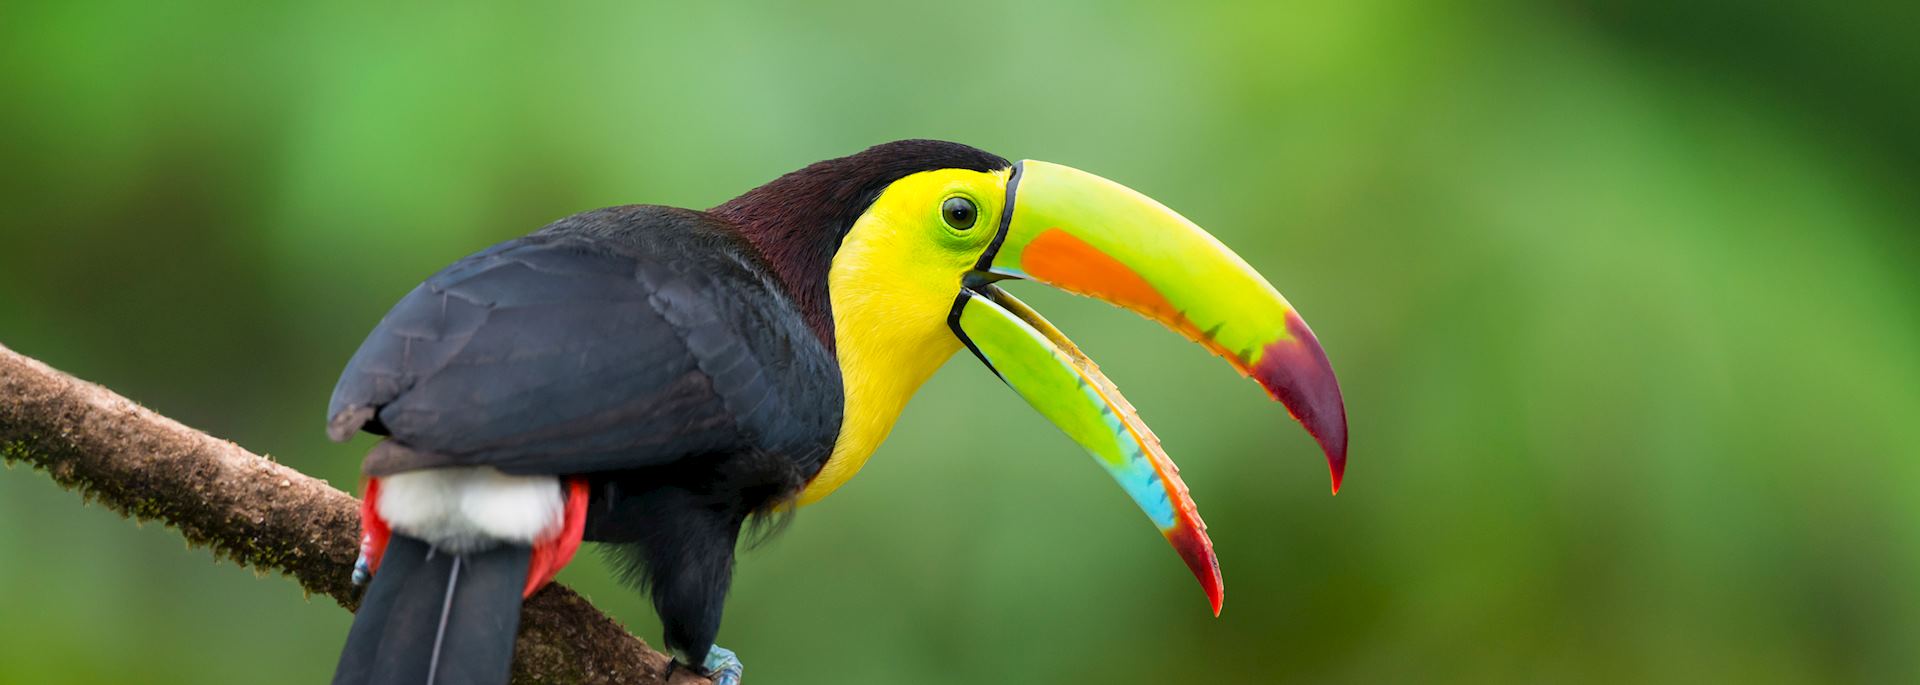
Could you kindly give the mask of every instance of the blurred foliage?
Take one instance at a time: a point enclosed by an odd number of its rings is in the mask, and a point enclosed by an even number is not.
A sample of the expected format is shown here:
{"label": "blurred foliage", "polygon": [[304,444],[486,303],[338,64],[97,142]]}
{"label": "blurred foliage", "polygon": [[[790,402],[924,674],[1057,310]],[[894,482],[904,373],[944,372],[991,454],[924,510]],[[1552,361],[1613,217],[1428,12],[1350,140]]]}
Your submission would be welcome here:
{"label": "blurred foliage", "polygon": [[[742,652],[754,682],[1645,682],[1896,682],[1920,676],[1920,216],[1920,64],[1914,4],[1718,6],[1644,1],[1427,3],[1364,0],[1345,3],[1109,3],[572,5],[563,10],[428,3],[7,3],[0,25],[0,342],[348,488],[367,442],[327,443],[321,415],[338,369],[386,307],[427,274],[455,258],[579,210],[638,201],[704,208],[800,165],[899,137],[938,137],[1096,171],[1156,196],[1234,245],[1303,308],[1341,371],[1355,435],[1346,492],[1329,499],[1320,457],[1279,408],[1198,348],[1115,309],[1017,286],[1104,365],[1166,441],[1208,517],[1231,592],[1217,620],[1175,556],[1086,458],[968,358],[933,380],[863,475],[768,544],[744,553],[721,642]],[[0,476],[0,683],[320,682],[330,670],[350,615],[278,578],[255,579],[153,525],[138,529],[19,469]],[[591,557],[562,576],[652,640],[659,630],[646,604]]]}

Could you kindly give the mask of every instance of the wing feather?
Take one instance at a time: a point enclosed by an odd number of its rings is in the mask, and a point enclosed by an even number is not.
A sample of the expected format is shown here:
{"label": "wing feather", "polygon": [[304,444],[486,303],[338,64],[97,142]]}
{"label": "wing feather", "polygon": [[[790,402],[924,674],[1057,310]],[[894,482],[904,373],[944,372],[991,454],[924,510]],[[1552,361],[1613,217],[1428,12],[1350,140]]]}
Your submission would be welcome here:
{"label": "wing feather", "polygon": [[366,471],[377,473],[433,466],[486,464],[521,473],[573,473],[627,469],[672,462],[690,455],[759,447],[772,433],[795,434],[792,415],[810,418],[804,436],[814,440],[827,421],[814,412],[794,414],[768,367],[791,374],[792,359],[768,360],[812,339],[799,316],[754,265],[712,239],[615,243],[593,235],[541,233],[495,246],[449,266],[406,295],[377,326],[346,367],[329,408],[329,433],[342,440],[357,429],[390,436],[392,444],[369,455]]}

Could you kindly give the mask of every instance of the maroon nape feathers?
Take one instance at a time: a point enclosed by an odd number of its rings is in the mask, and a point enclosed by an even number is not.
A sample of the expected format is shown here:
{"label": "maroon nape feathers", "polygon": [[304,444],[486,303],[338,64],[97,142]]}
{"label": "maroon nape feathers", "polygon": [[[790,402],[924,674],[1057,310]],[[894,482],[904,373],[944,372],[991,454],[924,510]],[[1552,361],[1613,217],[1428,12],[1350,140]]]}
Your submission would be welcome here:
{"label": "maroon nape feathers", "polygon": [[735,225],[775,272],[792,301],[829,350],[835,347],[827,276],[842,239],[857,220],[888,185],[913,173],[949,168],[989,171],[1011,167],[1009,160],[966,145],[936,140],[903,140],[877,145],[854,155],[817,162],[773,180],[708,211],[712,214]]}

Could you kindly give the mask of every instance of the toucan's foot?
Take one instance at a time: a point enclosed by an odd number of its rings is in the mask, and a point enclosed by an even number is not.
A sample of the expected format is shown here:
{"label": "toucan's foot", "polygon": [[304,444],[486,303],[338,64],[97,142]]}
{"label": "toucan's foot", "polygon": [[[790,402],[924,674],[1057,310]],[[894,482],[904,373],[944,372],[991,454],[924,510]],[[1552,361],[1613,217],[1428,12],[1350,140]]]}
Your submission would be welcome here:
{"label": "toucan's foot", "polygon": [[371,566],[367,555],[363,551],[357,558],[354,564],[351,579],[352,584],[356,586],[364,586],[369,582],[371,575]]}
{"label": "toucan's foot", "polygon": [[716,645],[711,647],[703,666],[708,677],[714,685],[740,685],[742,678],[743,666],[735,653],[725,648]]}

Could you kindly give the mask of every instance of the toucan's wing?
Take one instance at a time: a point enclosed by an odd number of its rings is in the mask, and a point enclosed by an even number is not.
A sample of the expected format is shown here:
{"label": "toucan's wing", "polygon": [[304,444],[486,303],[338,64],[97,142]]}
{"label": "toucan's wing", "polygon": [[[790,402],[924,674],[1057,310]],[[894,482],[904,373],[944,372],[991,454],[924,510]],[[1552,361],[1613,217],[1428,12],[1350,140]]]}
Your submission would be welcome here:
{"label": "toucan's wing", "polygon": [[[377,326],[347,366],[329,406],[330,434],[342,441],[358,429],[392,437],[369,455],[365,471],[377,474],[434,466],[487,464],[518,473],[577,473],[624,469],[666,463],[694,454],[738,451],[809,427],[793,425],[819,412],[789,412],[780,381],[811,363],[824,364],[825,352],[757,263],[744,257],[736,243],[677,209],[615,208],[564,220],[554,228],[492,247],[444,269],[404,297]],[[762,359],[756,350],[796,350],[785,359]]]}

